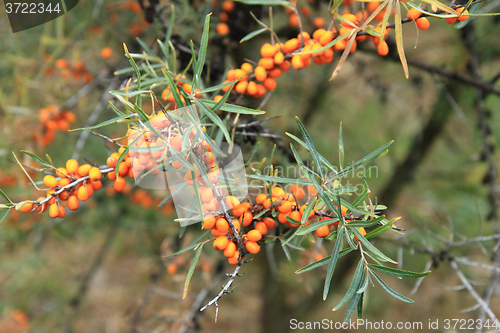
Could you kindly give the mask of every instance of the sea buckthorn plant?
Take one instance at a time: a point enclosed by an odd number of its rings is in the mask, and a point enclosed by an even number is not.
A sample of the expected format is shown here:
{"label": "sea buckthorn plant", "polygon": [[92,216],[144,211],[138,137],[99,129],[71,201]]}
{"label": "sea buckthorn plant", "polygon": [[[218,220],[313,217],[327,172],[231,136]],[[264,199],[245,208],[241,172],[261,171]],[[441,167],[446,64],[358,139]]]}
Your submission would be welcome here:
{"label": "sea buckthorn plant", "polygon": [[[291,144],[266,148],[254,143],[250,150],[239,137],[241,128],[262,125],[280,110],[262,110],[289,71],[306,71],[308,66],[325,66],[335,79],[350,55],[361,49],[383,56],[396,55],[406,78],[410,76],[403,39],[403,25],[413,25],[424,35],[434,19],[463,27],[472,17],[493,15],[478,12],[478,2],[444,4],[435,0],[424,0],[420,2],[392,0],[374,1],[280,1],[193,1],[193,9],[203,14],[203,22],[187,47],[174,35],[177,7],[169,4],[156,14],[165,26],[164,36],[149,44],[137,37],[137,52],[129,52],[130,43],[123,43],[124,56],[129,64],[113,73],[125,80],[108,92],[113,98],[108,107],[116,115],[98,124],[75,125],[78,117],[66,107],[51,104],[38,110],[42,128],[33,134],[33,140],[49,150],[45,157],[28,150],[21,150],[33,163],[21,162],[20,153],[14,151],[12,157],[38,194],[15,201],[8,190],[0,190],[5,202],[0,204],[0,216],[2,220],[10,213],[59,219],[89,203],[97,191],[127,194],[136,209],[156,207],[166,216],[164,223],[177,223],[177,236],[184,239],[183,247],[165,256],[167,273],[173,277],[181,266],[186,271],[182,299],[189,295],[189,285],[196,271],[208,272],[211,268],[207,258],[223,259],[226,275],[221,288],[203,304],[195,303],[196,311],[202,311],[214,305],[216,322],[219,308],[238,282],[245,286],[244,268],[259,264],[256,259],[274,246],[278,246],[289,261],[297,253],[314,249],[314,256],[302,265],[295,262],[297,278],[313,270],[322,276],[322,298],[333,311],[344,309],[344,324],[356,314],[362,319],[365,295],[370,293],[370,286],[378,285],[391,296],[406,304],[414,301],[398,292],[381,276],[422,279],[430,273],[430,268],[414,267],[412,271],[401,268],[392,254],[384,253],[376,240],[387,233],[402,235],[407,231],[395,224],[401,217],[389,218],[385,212],[389,207],[380,202],[369,186],[372,174],[365,169],[388,152],[393,141],[371,148],[372,152],[355,162],[346,164],[349,155],[344,144],[342,123],[334,126],[338,141],[330,146],[330,155],[321,155],[313,139],[313,129],[295,117],[299,136],[286,132]],[[57,162],[50,157],[50,146],[58,131],[94,133],[113,149],[106,160],[90,161],[76,157]],[[211,43],[221,43],[232,48],[235,35],[240,43],[267,36],[255,58],[246,58],[239,64],[217,69],[217,56],[211,53]],[[62,57],[53,62],[62,79],[70,77],[90,83],[94,78],[88,66],[81,61],[71,64]],[[331,303],[331,287],[342,260],[355,261],[353,273],[343,295]],[[296,172],[291,176],[281,172],[275,156],[285,150]],[[280,32],[275,27],[273,16],[280,11],[286,15],[289,30]],[[126,1],[119,6],[136,14],[145,8],[143,2]],[[130,27],[130,35],[138,35],[154,20],[146,15],[146,20]],[[104,47],[98,52],[102,61],[112,61],[116,55],[110,47]],[[258,15],[248,9],[244,18],[232,14],[247,4],[259,10]],[[250,21],[257,30],[243,32],[239,20]],[[12,185],[14,177],[0,174],[0,186]],[[111,136],[103,134],[107,127],[119,128],[120,133]],[[371,147],[370,133],[360,133]],[[54,71],[49,65],[43,74],[50,76]],[[161,198],[151,189],[164,190]],[[27,326],[28,320],[23,317],[22,324]],[[178,218],[171,217],[175,209]]]}

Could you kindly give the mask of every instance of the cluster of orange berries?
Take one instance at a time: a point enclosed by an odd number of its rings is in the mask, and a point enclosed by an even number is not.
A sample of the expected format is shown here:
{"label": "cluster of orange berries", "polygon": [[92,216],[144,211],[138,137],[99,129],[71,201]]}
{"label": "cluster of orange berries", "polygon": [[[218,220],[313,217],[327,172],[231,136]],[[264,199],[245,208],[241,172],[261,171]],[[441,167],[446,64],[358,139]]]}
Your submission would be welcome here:
{"label": "cluster of orange berries", "polygon": [[19,310],[15,310],[10,314],[10,318],[0,321],[0,333],[16,333],[29,332],[30,328],[28,316],[23,311]]}
{"label": "cluster of orange berries", "polygon": [[[64,79],[72,77],[74,81],[82,80],[86,83],[90,82],[93,78],[86,68],[84,62],[80,60],[76,61],[72,66],[66,59],[60,58],[55,61],[54,66],[59,72],[60,77]],[[54,72],[52,68],[48,68],[45,73],[46,75],[50,75]],[[47,60],[48,60],[50,56],[47,56]]]}
{"label": "cluster of orange berries", "polygon": [[[421,17],[422,13],[414,8],[411,8],[407,13],[407,18],[410,20],[415,21],[415,23],[420,30],[426,30],[430,27],[430,23],[426,17]],[[457,22],[458,19],[459,22],[468,20],[469,14],[468,10],[462,7],[458,7],[456,10],[461,14],[457,17],[448,17],[444,20],[449,24],[453,24]]]}
{"label": "cluster of orange berries", "polygon": [[46,107],[39,110],[39,120],[42,126],[42,130],[41,134],[35,133],[33,136],[33,140],[36,142],[40,142],[41,146],[46,146],[50,144],[54,140],[56,131],[60,130],[65,131],[69,130],[71,123],[75,122],[76,118],[75,114],[71,112],[66,110],[62,110],[56,105],[50,105]]}
{"label": "cluster of orange berries", "polygon": [[[46,197],[40,197],[35,201],[26,201],[19,205],[19,210],[25,214],[35,209],[41,213],[48,211],[50,217],[55,218],[62,218],[66,216],[66,210],[63,203],[71,210],[75,210],[79,208],[80,201],[86,201],[91,198],[94,192],[102,188],[101,178],[102,173],[100,168],[89,164],[80,165],[76,160],[71,159],[66,162],[66,167],[60,167],[55,170],[55,176],[49,174],[44,176],[43,183],[48,188]],[[113,171],[109,169],[105,172]]]}
{"label": "cluster of orange berries", "polygon": [[[158,207],[160,203],[160,200],[155,198],[147,192],[141,189],[136,189],[130,197],[130,202],[133,204],[141,204],[142,208],[147,209],[153,207]],[[174,211],[173,204],[169,201],[162,206],[162,213],[166,216],[171,215]]]}
{"label": "cluster of orange berries", "polygon": [[[308,205],[300,205],[297,201],[303,198],[306,194],[307,189],[297,185],[293,185],[289,194],[280,187],[273,187],[270,198],[265,192],[256,196],[254,205],[248,202],[240,202],[234,197],[230,196],[226,197],[226,204],[230,208],[233,217],[232,222],[246,249],[251,255],[260,252],[260,243],[268,232],[276,227],[276,222],[267,211],[264,215],[258,214],[265,210],[275,210],[278,214],[277,219],[280,223],[285,224],[292,228],[298,228]],[[206,214],[203,224],[203,228],[211,231],[212,236],[216,237],[213,244],[213,248],[218,251],[222,251],[230,264],[236,265],[240,255],[238,248],[237,239],[234,235],[225,215],[216,215]],[[330,228],[339,226],[338,220],[318,228],[314,231],[318,237],[324,238],[330,234]],[[331,217],[315,213],[314,208],[310,213],[304,225],[308,226],[316,222],[332,219]],[[347,222],[352,221],[352,217],[346,216],[348,209],[341,205],[341,212]],[[309,188],[309,195],[316,196],[318,191]],[[360,227],[359,231],[362,235],[366,234],[365,228]],[[287,217],[298,222],[291,224]],[[254,219],[255,215],[259,215],[258,219]],[[242,229],[246,227],[246,232]]]}
{"label": "cluster of orange berries", "polygon": [[[186,76],[181,74],[177,74],[175,78],[176,86],[177,93],[180,93],[179,87],[183,87],[182,88],[187,94],[191,94],[192,90],[192,85],[182,81],[186,79]],[[164,101],[171,102],[175,102],[174,96],[171,91],[170,86],[163,90],[163,91],[161,96]],[[180,95],[180,97],[183,103],[185,103],[185,101],[184,96]],[[196,93],[194,97],[200,97],[200,93]]]}
{"label": "cluster of orange berries", "polygon": [[[288,22],[291,28],[296,28],[299,26],[299,19],[297,15],[294,10],[288,7],[285,7],[285,11],[288,15]],[[305,17],[311,17],[311,8],[309,4],[305,4],[299,5],[299,1],[296,1],[296,5],[298,9]],[[314,18],[312,23],[315,28],[322,28],[325,24],[325,20],[321,17]],[[343,5],[346,6],[346,2],[350,2],[350,0],[344,0]],[[314,0],[307,0],[306,3],[312,3]]]}
{"label": "cluster of orange berries", "polygon": [[221,21],[217,24],[216,29],[217,34],[221,36],[224,36],[230,33],[230,29],[226,22],[229,20],[229,13],[230,13],[234,10],[235,6],[235,2],[230,0],[226,0],[222,2],[221,7],[221,11],[219,15],[219,20]]}
{"label": "cluster of orange berries", "polygon": [[[267,217],[260,218],[254,222],[254,217],[253,213],[257,207],[253,207],[249,202],[240,202],[235,196],[227,196],[225,200],[226,205],[230,208],[235,219],[232,219],[232,223],[236,231],[243,241],[243,244],[248,252],[252,254],[257,254],[260,250],[260,246],[258,243],[269,231],[275,228],[275,223],[274,219]],[[222,251],[230,264],[236,265],[240,255],[238,248],[237,240],[225,216],[223,215],[214,216],[207,213],[203,222],[203,228],[207,230],[211,230],[211,234],[216,237],[213,244],[213,248],[218,251]],[[246,233],[241,234],[243,226],[249,229]]]}

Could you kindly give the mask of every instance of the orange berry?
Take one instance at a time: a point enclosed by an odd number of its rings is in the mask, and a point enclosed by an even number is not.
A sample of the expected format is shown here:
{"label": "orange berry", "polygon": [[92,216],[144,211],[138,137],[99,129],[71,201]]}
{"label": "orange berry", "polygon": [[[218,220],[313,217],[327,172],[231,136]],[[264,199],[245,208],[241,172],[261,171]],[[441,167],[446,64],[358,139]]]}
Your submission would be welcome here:
{"label": "orange berry", "polygon": [[33,204],[32,202],[28,202],[24,204],[20,209],[21,212],[26,213],[30,212],[33,208]]}
{"label": "orange berry", "polygon": [[265,224],[267,229],[269,230],[274,229],[276,224],[274,219],[273,219],[269,217],[265,217],[262,222]]}
{"label": "orange berry", "polygon": [[265,223],[263,222],[257,222],[255,226],[255,230],[258,230],[262,235],[266,235],[267,233],[267,227]]}
{"label": "orange berry", "polygon": [[114,156],[110,156],[110,158],[109,156],[106,162],[108,167],[113,168],[117,167],[116,166],[117,160]]}
{"label": "orange berry", "polygon": [[265,68],[261,66],[257,66],[254,71],[256,80],[261,82],[265,80],[267,77],[267,72]]}
{"label": "orange berry", "polygon": [[446,20],[445,21],[449,24],[453,24],[457,21],[457,17],[448,17],[444,19]]}
{"label": "orange berry", "polygon": [[319,43],[323,46],[327,45],[329,43],[333,40],[334,36],[332,31],[325,31],[321,36],[319,40]]}
{"label": "orange berry", "polygon": [[256,242],[248,240],[245,245],[248,252],[252,254],[256,254],[260,251],[260,247]]}
{"label": "orange berry", "polygon": [[[359,24],[358,23],[357,17],[353,14],[348,13],[348,14],[341,15],[343,16],[341,17],[347,20],[347,21],[351,22],[355,25]],[[352,29],[353,27],[354,26],[346,22],[344,22],[342,20],[341,25],[343,26],[347,28],[348,28]]]}
{"label": "orange berry", "polygon": [[297,38],[293,38],[284,43],[283,50],[286,53],[290,53],[294,51],[300,47],[300,43],[298,39]]}
{"label": "orange berry", "polygon": [[59,210],[58,215],[59,218],[64,218],[66,214],[65,208],[63,206],[59,206]]}
{"label": "orange berry", "polygon": [[241,215],[240,219],[240,223],[245,227],[251,224],[253,219],[253,214],[251,213],[245,212]]}
{"label": "orange berry", "polygon": [[238,83],[237,83],[235,87],[236,92],[240,93],[238,94],[243,94],[246,90],[248,86],[248,82],[246,81],[242,81]]}
{"label": "orange berry", "polygon": [[299,19],[297,15],[297,14],[293,13],[295,14],[290,15],[289,18],[289,25],[292,27],[298,27],[299,23]]}
{"label": "orange berry", "polygon": [[91,181],[91,185],[92,185],[94,191],[96,191],[102,188],[102,182],[100,181]]}
{"label": "orange berry", "polygon": [[222,251],[226,248],[229,243],[229,241],[227,237],[223,236],[220,236],[215,239],[213,244],[213,248],[218,251]]}
{"label": "orange berry", "polygon": [[92,166],[88,164],[83,164],[85,165],[81,165],[78,169],[78,175],[81,177],[86,177],[89,173],[92,167]]}
{"label": "orange berry", "polygon": [[217,228],[213,228],[211,231],[212,236],[218,237],[222,236],[226,236],[227,234],[227,232],[220,232]]}
{"label": "orange berry", "polygon": [[382,56],[386,56],[388,54],[389,50],[387,43],[384,41],[380,42],[377,48],[378,53]]}
{"label": "orange berry", "polygon": [[[41,212],[42,213],[46,211],[47,207],[47,203],[43,203],[45,204],[40,205],[36,208],[38,212]],[[36,200],[39,201],[43,200],[46,198],[44,197],[40,197]]]}
{"label": "orange berry", "polygon": [[55,203],[56,201],[55,196],[51,195],[56,191],[54,190],[51,190],[47,191],[47,197],[51,197],[51,199],[46,203],[50,205]]}
{"label": "orange berry", "polygon": [[272,191],[272,197],[276,198],[280,198],[285,196],[285,192],[282,188],[278,187],[274,187]]}
{"label": "orange berry", "polygon": [[297,38],[299,41],[300,42],[302,41],[302,37],[304,39],[304,43],[306,43],[310,40],[310,36],[309,33],[305,32],[302,32],[302,36],[301,34],[298,34]]}
{"label": "orange berry", "polygon": [[89,172],[89,177],[91,181],[97,181],[101,179],[101,172],[99,168],[97,167],[92,167],[90,171]]}
{"label": "orange berry", "polygon": [[461,12],[461,14],[458,18],[459,21],[465,21],[467,20],[469,15],[467,14],[469,14],[468,10],[464,8],[457,9],[459,10],[457,11]]}
{"label": "orange berry", "polygon": [[256,201],[257,203],[262,204],[263,204],[263,202],[269,197],[266,194],[262,193],[258,195],[257,194]]}
{"label": "orange berry", "polygon": [[89,200],[88,199],[89,197],[87,187],[85,186],[81,186],[77,191],[77,196],[78,200],[83,201]]}
{"label": "orange berry", "polygon": [[223,36],[228,35],[230,31],[229,27],[226,23],[222,22],[219,22],[216,27],[216,31],[218,35]]}
{"label": "orange berry", "polygon": [[239,251],[236,251],[233,257],[232,258],[228,258],[228,260],[229,264],[233,265],[237,265],[237,263],[239,256]]}
{"label": "orange berry", "polygon": [[[361,226],[358,230],[361,234],[361,235],[365,236],[366,234],[366,230],[362,227]],[[356,235],[354,238],[356,241],[360,241],[359,240]]]}
{"label": "orange berry", "polygon": [[292,206],[291,202],[287,201],[285,201],[277,207],[279,212],[281,213],[285,213],[285,214],[290,212],[292,208]]}
{"label": "orange berry", "polygon": [[298,70],[304,67],[304,63],[302,57],[300,55],[296,55],[292,57],[292,65],[295,70]]}
{"label": "orange berry", "polygon": [[209,230],[213,228],[215,226],[216,222],[216,218],[210,214],[206,216],[204,221],[203,224],[203,228],[207,230]]}
{"label": "orange berry", "polygon": [[54,176],[50,175],[46,175],[43,180],[44,185],[50,188],[54,188],[58,185],[58,181],[57,180]]}
{"label": "orange berry", "polygon": [[277,85],[275,80],[272,78],[267,78],[263,83],[264,87],[268,90],[273,90],[275,89]]}
{"label": "orange berry", "polygon": [[228,196],[227,198],[226,196],[225,202],[229,209],[233,209],[238,207],[240,204],[240,202],[236,197],[232,196]]}
{"label": "orange berry", "polygon": [[114,183],[114,189],[118,192],[120,192],[124,190],[126,185],[126,179],[122,177],[117,177],[117,178]]}
{"label": "orange berry", "polygon": [[319,28],[323,27],[325,24],[325,20],[323,18],[319,17],[318,17],[314,19],[313,22],[314,27]]}
{"label": "orange berry", "polygon": [[71,159],[66,162],[66,169],[69,174],[76,174],[78,170],[79,166],[78,162],[76,160],[72,159]]}
{"label": "orange berry", "polygon": [[407,13],[407,18],[414,21],[418,19],[421,15],[421,12],[414,8],[410,8],[410,9]]}
{"label": "orange berry", "polygon": [[110,172],[107,175],[109,180],[114,181],[116,180],[117,176],[116,177],[116,173],[114,170]]}
{"label": "orange berry", "polygon": [[240,69],[246,73],[254,71],[253,70],[253,66],[249,63],[245,62],[247,63],[243,63],[240,68],[242,68]]}
{"label": "orange berry", "polygon": [[167,269],[167,273],[170,275],[174,275],[177,271],[177,264],[173,262],[172,262],[168,264]]}
{"label": "orange berry", "polygon": [[51,204],[49,208],[49,215],[51,218],[55,218],[59,216],[59,208],[57,204]]}
{"label": "orange berry", "polygon": [[75,210],[79,208],[79,201],[76,195],[71,195],[68,199],[67,203],[70,210]]}
{"label": "orange berry", "polygon": [[217,230],[221,232],[222,233],[227,233],[229,229],[229,225],[225,218],[218,218],[215,225],[217,229]]}
{"label": "orange berry", "polygon": [[274,62],[274,58],[261,58],[258,63],[258,65],[264,68],[264,69],[268,70],[272,69],[275,65]]}
{"label": "orange berry", "polygon": [[230,258],[234,257],[234,256],[236,252],[236,246],[234,242],[229,242],[223,252],[225,257]]}
{"label": "orange berry", "polygon": [[291,65],[290,61],[285,61],[280,65],[280,69],[285,72],[289,70],[291,67]]}
{"label": "orange berry", "polygon": [[290,217],[295,220],[297,221],[301,221],[301,215],[299,211],[293,211],[290,213]]}
{"label": "orange berry", "polygon": [[112,58],[111,57],[113,53],[112,49],[110,47],[106,47],[102,49],[100,53],[101,58],[106,59]]}
{"label": "orange berry", "polygon": [[275,48],[275,47],[268,43],[265,43],[261,48],[260,52],[263,58],[273,58],[277,51]]}
{"label": "orange berry", "polygon": [[323,238],[329,235],[329,229],[328,225],[323,225],[325,226],[319,227],[320,228],[316,229],[316,233],[318,237]]}
{"label": "orange berry", "polygon": [[274,59],[274,61],[275,65],[279,65],[283,63],[284,61],[284,54],[280,51],[279,51],[275,54]]}
{"label": "orange berry", "polygon": [[250,241],[256,242],[262,239],[262,235],[260,231],[254,229],[254,230],[249,231],[247,234],[247,239]]}
{"label": "orange berry", "polygon": [[56,175],[61,178],[66,178],[66,175],[68,175],[68,171],[64,168],[61,167],[56,170]]}
{"label": "orange berry", "polygon": [[227,0],[223,2],[221,6],[222,10],[229,13],[229,12],[233,11],[235,6],[234,2],[230,0]]}
{"label": "orange berry", "polygon": [[319,41],[321,37],[326,31],[325,29],[317,29],[313,34],[313,39],[319,42]]}
{"label": "orange berry", "polygon": [[263,203],[264,208],[268,209],[270,208],[272,204],[272,200],[269,198],[267,198]]}
{"label": "orange berry", "polygon": [[54,65],[57,69],[61,69],[66,68],[70,65],[69,64],[65,59],[57,59],[54,64]]}
{"label": "orange berry", "polygon": [[426,30],[430,27],[430,23],[428,19],[424,17],[422,17],[416,20],[416,22],[417,28],[421,30]]}

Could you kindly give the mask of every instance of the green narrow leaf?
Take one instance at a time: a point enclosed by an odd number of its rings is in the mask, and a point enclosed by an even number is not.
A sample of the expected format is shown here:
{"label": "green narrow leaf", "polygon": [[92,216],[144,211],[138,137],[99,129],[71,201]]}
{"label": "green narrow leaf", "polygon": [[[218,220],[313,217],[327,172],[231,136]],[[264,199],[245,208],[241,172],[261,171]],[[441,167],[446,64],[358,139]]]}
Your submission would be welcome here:
{"label": "green narrow leaf", "polygon": [[[238,105],[228,104],[222,104],[219,109],[227,112],[244,114],[253,115],[261,115],[267,113],[264,111],[251,109],[243,107]],[[214,106],[218,103],[212,100],[198,100],[202,103],[208,107],[212,107],[214,110]],[[227,91],[230,92],[230,90]]]}
{"label": "green narrow leaf", "polygon": [[10,211],[10,209],[7,210],[3,213],[0,215],[0,225],[2,222],[6,217]]}
{"label": "green narrow leaf", "polygon": [[365,236],[366,239],[370,239],[380,235],[392,229],[392,226],[396,219],[392,219],[382,226],[369,232]]}
{"label": "green narrow leaf", "polygon": [[361,293],[361,297],[358,303],[357,309],[358,319],[362,319],[363,313],[363,307],[364,293]]}
{"label": "green narrow leaf", "polygon": [[138,37],[136,37],[136,40],[145,51],[149,54],[155,57],[157,57],[157,55],[147,46],[143,40]]}
{"label": "green narrow leaf", "polygon": [[387,149],[394,141],[390,141],[377,149],[363,158],[354,163],[347,167],[343,170],[327,180],[324,182],[328,183],[334,180],[345,176],[361,167],[378,158],[382,156],[381,154],[382,154],[386,153]]}
{"label": "green narrow leaf", "polygon": [[370,268],[385,274],[396,277],[405,278],[419,278],[427,276],[430,272],[431,271],[425,272],[415,272],[397,269],[379,265],[369,264]]}
{"label": "green narrow leaf", "polygon": [[350,228],[351,231],[354,232],[358,239],[365,246],[367,250],[371,252],[383,261],[392,262],[390,263],[396,264],[398,263],[388,257],[379,250],[364,237],[357,229],[358,228]]}
{"label": "green narrow leaf", "polygon": [[261,29],[253,31],[249,33],[241,39],[239,43],[242,43],[251,39],[264,32],[268,30],[267,28],[261,28]]}
{"label": "green narrow leaf", "polygon": [[172,77],[168,71],[164,68],[161,69],[164,75],[167,79],[168,83],[170,87],[170,91],[173,95],[175,102],[179,108],[183,107],[184,105],[184,103],[182,101],[178,91],[175,83]]}
{"label": "green narrow leaf", "polygon": [[298,117],[296,117],[296,121],[303,137],[315,162],[316,166],[319,170],[319,174],[320,174],[322,179],[324,179],[324,172],[322,163],[310,136],[306,129]]}
{"label": "green narrow leaf", "polygon": [[389,287],[375,272],[371,271],[369,272],[374,276],[377,281],[383,288],[388,294],[395,298],[407,303],[413,303],[414,301],[409,298],[402,295],[398,293]]}
{"label": "green narrow leaf", "polygon": [[304,225],[308,219],[311,212],[313,210],[318,198],[316,197],[315,197],[308,203],[305,210],[304,209],[304,213],[301,218],[301,224]]}
{"label": "green narrow leaf", "polygon": [[13,203],[5,193],[0,189],[0,195],[2,195],[10,204],[14,204]]}
{"label": "green narrow leaf", "polygon": [[264,175],[247,175],[248,178],[251,178],[263,181],[271,182],[288,184],[307,185],[312,185],[312,183],[310,182],[297,179],[285,178],[272,176]]}
{"label": "green narrow leaf", "polygon": [[207,52],[208,44],[209,26],[211,13],[207,15],[206,15],[205,19],[204,26],[200,43],[200,48],[198,54],[197,64],[195,72],[196,78],[196,83],[198,83],[202,73],[205,62]]}
{"label": "green narrow leaf", "polygon": [[343,168],[344,162],[344,146],[343,139],[342,126],[342,122],[340,123],[339,136],[338,142],[339,150],[339,158],[340,170],[344,169]]}
{"label": "green narrow leaf", "polygon": [[354,274],[353,279],[349,288],[344,296],[339,302],[332,310],[333,311],[337,311],[351,299],[359,288],[362,278],[366,273],[363,259],[360,259],[357,266],[356,270]]}
{"label": "green narrow leaf", "polygon": [[343,320],[343,323],[346,323],[350,319],[354,312],[357,308],[363,294],[361,294],[355,293],[354,297],[352,299],[348,309],[345,316]]}
{"label": "green narrow leaf", "polygon": [[289,251],[287,247],[287,245],[284,245],[284,241],[285,240],[281,239],[280,240],[282,246],[281,247],[283,250],[289,262],[290,261],[291,263],[291,259],[292,259]]}
{"label": "green narrow leaf", "polygon": [[211,119],[213,123],[219,127],[223,133],[228,143],[231,143],[231,138],[225,124],[222,121],[211,109],[204,104],[200,102],[201,101],[196,98],[194,98],[194,100],[195,104],[199,106],[204,113]]}
{"label": "green narrow leaf", "polygon": [[410,78],[409,77],[409,71],[405,55],[403,41],[403,34],[401,18],[401,8],[400,1],[396,0],[395,21],[395,29],[396,43],[398,52],[404,71],[406,79]]}
{"label": "green narrow leaf", "polygon": [[325,225],[327,225],[338,221],[337,217],[332,219],[329,219],[316,222],[304,228],[299,232],[297,232],[297,235],[305,235]]}
{"label": "green narrow leaf", "polygon": [[203,244],[198,247],[198,248],[192,262],[187,274],[185,282],[184,290],[183,295],[183,299],[185,299],[187,295],[187,292],[189,284],[195,269],[197,263],[200,257],[203,246]]}
{"label": "green narrow leaf", "polygon": [[52,165],[46,162],[36,155],[27,151],[23,150],[21,150],[21,152],[29,156],[45,167],[52,168]]}
{"label": "green narrow leaf", "polygon": [[71,131],[89,130],[102,127],[105,126],[118,122],[120,120],[126,119],[135,116],[135,114],[131,114],[125,115],[124,113],[124,115],[108,120],[96,125],[88,127],[72,129],[71,129],[67,131],[73,132]]}
{"label": "green narrow leaf", "polygon": [[240,2],[249,5],[269,5],[267,6],[279,5],[284,7],[293,8],[293,7],[288,1],[280,0],[233,0],[236,2]]}
{"label": "green narrow leaf", "polygon": [[[298,274],[303,273],[311,270],[329,263],[331,259],[331,255],[301,268],[294,273]],[[341,250],[338,257],[340,258],[349,253],[353,251],[352,247]]]}
{"label": "green narrow leaf", "polygon": [[[254,146],[248,157],[244,162],[245,166],[248,166],[251,162],[257,151],[259,146],[260,146],[260,142],[257,142]],[[249,177],[248,174],[247,177]]]}
{"label": "green narrow leaf", "polygon": [[337,261],[339,257],[339,253],[342,248],[343,240],[343,234],[345,230],[342,226],[338,231],[339,236],[337,238],[331,258],[329,264],[325,281],[323,293],[323,300],[326,300],[329,290],[331,281]]}
{"label": "green narrow leaf", "polygon": [[[338,173],[338,172],[337,168],[330,164],[328,160],[320,154],[318,153],[323,164],[324,164],[329,168],[336,174]],[[305,142],[300,139],[292,134],[285,132],[285,134],[297,142],[303,147],[309,151],[309,150]]]}

